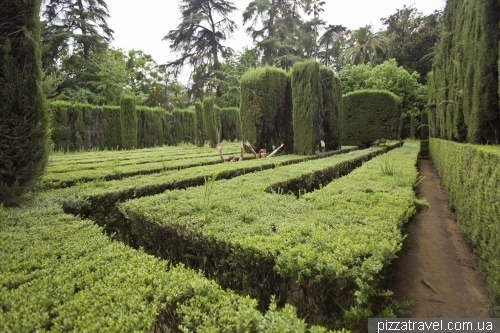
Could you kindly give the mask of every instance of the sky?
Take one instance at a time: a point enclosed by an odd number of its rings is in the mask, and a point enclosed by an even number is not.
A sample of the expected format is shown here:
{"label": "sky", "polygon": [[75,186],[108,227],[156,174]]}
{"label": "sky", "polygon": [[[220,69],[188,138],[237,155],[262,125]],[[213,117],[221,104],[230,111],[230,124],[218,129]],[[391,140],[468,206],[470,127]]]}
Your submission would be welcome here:
{"label": "sky", "polygon": [[[114,40],[111,46],[128,51],[133,49],[141,50],[150,55],[160,64],[175,60],[178,54],[171,52],[168,41],[162,41],[163,37],[171,30],[175,30],[181,21],[181,14],[179,10],[179,1],[167,0],[142,0],[138,1],[126,0],[106,0],[110,17],[107,21],[109,27],[114,30]],[[446,0],[340,0],[325,0],[324,12],[320,13],[320,18],[333,25],[342,25],[352,30],[370,24],[377,30],[382,27],[380,20],[395,13],[397,9],[412,5],[425,15],[444,8]],[[239,9],[231,17],[239,27],[232,37],[226,41],[225,45],[231,47],[236,51],[241,51],[246,46],[253,47],[252,39],[247,36],[244,30],[248,26],[242,27],[242,14],[250,0],[233,0],[234,5]],[[181,73],[180,81],[187,83],[189,67]]]}

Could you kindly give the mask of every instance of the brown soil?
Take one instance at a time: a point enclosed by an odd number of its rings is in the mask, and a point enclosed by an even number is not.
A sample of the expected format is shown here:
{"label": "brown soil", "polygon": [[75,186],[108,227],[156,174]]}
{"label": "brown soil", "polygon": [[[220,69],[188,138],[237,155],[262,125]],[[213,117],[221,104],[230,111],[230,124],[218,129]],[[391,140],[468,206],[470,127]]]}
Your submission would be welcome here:
{"label": "brown soil", "polygon": [[400,301],[413,300],[417,302],[408,308],[411,312],[402,316],[414,318],[473,318],[490,317],[486,308],[487,300],[486,292],[483,287],[484,280],[477,262],[473,255],[470,247],[455,220],[454,214],[449,207],[438,176],[430,160],[419,160],[419,166],[420,174],[425,177],[418,187],[420,197],[424,197],[430,206],[425,211],[418,213],[408,225],[407,230],[408,236],[404,243],[402,253],[394,264],[392,281],[391,281],[394,298]]}

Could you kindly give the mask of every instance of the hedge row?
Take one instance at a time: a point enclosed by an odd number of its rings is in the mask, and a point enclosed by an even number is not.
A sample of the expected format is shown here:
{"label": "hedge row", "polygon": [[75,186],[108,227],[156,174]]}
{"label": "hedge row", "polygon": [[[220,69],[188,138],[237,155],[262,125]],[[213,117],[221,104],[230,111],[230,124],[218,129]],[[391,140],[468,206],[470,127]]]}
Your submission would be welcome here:
{"label": "hedge row", "polygon": [[500,143],[500,137],[499,78],[499,45],[500,29],[499,25],[500,9],[496,0],[455,0],[447,1],[441,21],[441,37],[436,49],[432,74],[428,83],[430,136],[446,139],[474,143]]}
{"label": "hedge row", "polygon": [[[273,190],[273,185],[280,182],[297,183],[303,188],[321,187],[317,182],[318,177],[334,178],[377,153],[378,148],[320,160],[282,167],[232,179],[213,182],[207,179],[205,186],[181,191],[175,190],[151,197],[127,201],[120,208],[131,224],[132,236],[136,244],[177,262],[183,262],[204,272],[223,286],[243,291],[258,298],[261,309],[266,307],[272,294],[279,304],[291,303],[297,306],[300,315],[312,322],[335,327],[349,326],[356,327],[370,316],[375,295],[381,295],[380,285],[384,270],[394,258],[403,238],[399,229],[415,211],[413,185],[417,175],[415,166],[419,143],[410,143],[362,166],[349,175],[309,195],[303,195],[299,200],[293,195],[278,195],[280,189]],[[385,159],[389,158],[397,165],[391,175],[383,174]]]}
{"label": "hedge row", "polygon": [[[220,163],[220,157],[215,154],[211,156],[193,157],[190,158],[180,157],[167,158],[163,160],[144,163],[139,164],[129,163],[121,165],[113,161],[97,166],[99,167],[53,173],[46,173],[42,179],[41,188],[47,189],[54,188],[70,187],[80,182],[88,182],[92,181],[120,179],[133,176],[155,174],[162,172],[166,172],[188,168],[216,164]],[[238,150],[234,149],[233,154],[237,154]]]}
{"label": "hedge row", "polygon": [[[351,147],[315,156],[278,156],[271,159],[247,160],[243,163],[218,163],[214,165],[194,167],[184,169],[156,174],[135,176],[106,182],[97,180],[90,183],[81,183],[74,187],[49,191],[44,195],[47,200],[61,202],[66,212],[87,216],[104,224],[115,218],[115,206],[116,202],[162,193],[166,190],[179,189],[195,186],[203,185],[206,179],[218,172],[218,179],[228,179],[241,175],[276,167],[278,165],[286,165],[348,152],[355,149]],[[119,224],[115,227],[115,221],[110,222],[114,225],[106,225],[107,230],[121,234],[128,232],[125,230],[120,230],[123,226]],[[70,178],[68,182],[75,182]]]}
{"label": "hedge row", "polygon": [[139,148],[165,145],[177,145],[184,142],[195,143],[196,139],[196,118],[194,108],[181,110],[177,109],[170,113],[160,108],[136,107],[133,98],[125,96],[122,100],[122,107],[105,106],[101,107],[57,101],[49,104],[50,112],[52,116],[52,132],[51,136],[55,151],[73,151],[93,149],[105,149],[109,150]]}
{"label": "hedge row", "polygon": [[236,140],[240,141],[242,140],[241,129],[240,112],[238,108],[234,107],[229,107],[223,108],[220,111],[221,127],[222,131],[221,136],[221,140],[231,141],[231,142]]}
{"label": "hedge row", "polygon": [[399,97],[389,91],[379,90],[360,90],[348,93],[343,96],[343,110],[344,114],[343,139],[344,144],[352,145],[371,146],[376,140],[385,139],[400,139],[400,133],[401,107],[401,101]]}
{"label": "hedge row", "polygon": [[438,139],[430,139],[430,155],[439,174],[448,199],[455,211],[457,221],[463,231],[474,246],[475,250],[481,259],[481,263],[486,272],[486,286],[495,300],[496,304],[492,310],[492,315],[500,316],[500,255],[499,251],[500,245],[500,147],[482,146],[456,143]]}
{"label": "hedge row", "polygon": [[5,332],[49,331],[54,332],[83,331],[102,332],[188,332],[326,332],[325,328],[308,326],[296,316],[295,309],[289,306],[279,310],[273,305],[263,314],[257,311],[257,301],[224,290],[214,282],[206,279],[201,274],[180,265],[174,266],[164,261],[111,240],[102,234],[102,230],[91,221],[63,214],[55,207],[38,207],[19,209],[5,209],[0,206],[0,241],[2,248],[0,255],[0,304],[2,311],[0,318],[0,331]]}

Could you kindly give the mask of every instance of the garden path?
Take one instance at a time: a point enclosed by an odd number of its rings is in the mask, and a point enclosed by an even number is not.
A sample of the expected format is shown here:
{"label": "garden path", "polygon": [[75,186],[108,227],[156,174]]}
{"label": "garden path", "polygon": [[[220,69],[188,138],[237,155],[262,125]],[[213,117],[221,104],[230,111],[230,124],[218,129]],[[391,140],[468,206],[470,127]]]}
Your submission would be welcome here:
{"label": "garden path", "polygon": [[418,195],[425,198],[429,204],[429,208],[417,214],[407,226],[408,236],[404,243],[402,253],[394,264],[391,287],[394,292],[394,298],[400,301],[415,299],[416,303],[408,308],[411,312],[403,317],[420,318],[473,318],[490,317],[486,308],[487,300],[487,293],[483,287],[484,283],[484,278],[470,247],[456,222],[454,215],[449,206],[436,171],[430,160],[420,159],[418,165],[420,174],[425,177],[418,186]]}

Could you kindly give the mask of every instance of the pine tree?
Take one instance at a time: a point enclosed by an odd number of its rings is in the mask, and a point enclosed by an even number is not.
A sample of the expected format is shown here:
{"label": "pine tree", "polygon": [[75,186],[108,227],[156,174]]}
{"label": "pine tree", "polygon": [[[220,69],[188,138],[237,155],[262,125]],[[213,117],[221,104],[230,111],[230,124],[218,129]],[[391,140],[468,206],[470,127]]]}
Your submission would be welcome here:
{"label": "pine tree", "polygon": [[40,22],[39,18],[40,0],[5,0],[0,7],[0,101],[0,167],[0,201],[9,204],[15,203],[23,192],[32,188],[44,171],[48,156],[48,117],[41,83]]}

